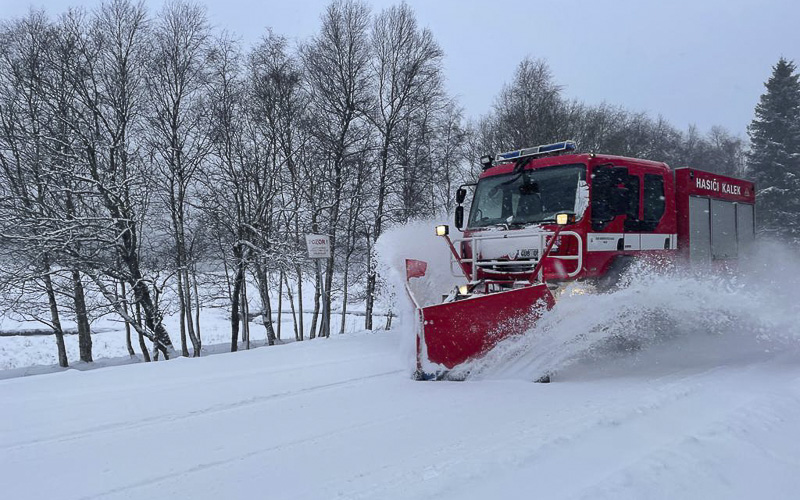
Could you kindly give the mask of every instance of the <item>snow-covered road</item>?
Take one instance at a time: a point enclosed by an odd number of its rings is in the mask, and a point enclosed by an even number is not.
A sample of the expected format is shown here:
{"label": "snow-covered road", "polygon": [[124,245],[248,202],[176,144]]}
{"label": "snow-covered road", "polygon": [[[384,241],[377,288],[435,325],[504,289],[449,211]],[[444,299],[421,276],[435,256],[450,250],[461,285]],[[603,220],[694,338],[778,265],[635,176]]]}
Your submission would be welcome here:
{"label": "snow-covered road", "polygon": [[605,371],[588,369],[567,371],[551,384],[536,384],[518,380],[489,380],[477,382],[414,382],[409,378],[398,333],[351,336],[200,358],[58,373],[0,381],[0,481],[3,498],[281,498],[399,498],[797,498],[800,487],[800,368],[792,359],[772,358],[753,362],[654,370]]}

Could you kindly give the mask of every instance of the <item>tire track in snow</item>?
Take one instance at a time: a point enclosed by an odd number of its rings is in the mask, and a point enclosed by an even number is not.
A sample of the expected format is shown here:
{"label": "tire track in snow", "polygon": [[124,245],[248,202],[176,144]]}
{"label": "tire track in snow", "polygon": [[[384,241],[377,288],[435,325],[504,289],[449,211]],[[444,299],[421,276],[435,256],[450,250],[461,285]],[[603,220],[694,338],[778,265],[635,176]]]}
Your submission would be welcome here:
{"label": "tire track in snow", "polygon": [[[368,420],[333,430],[328,429],[290,441],[240,454],[232,457],[200,463],[182,470],[173,470],[168,473],[142,479],[127,485],[80,497],[79,500],[92,500],[113,495],[123,494],[143,488],[154,487],[170,482],[174,482],[176,477],[183,477],[204,472],[213,469],[248,460],[253,458],[278,452],[285,449],[297,447],[307,443],[344,435],[355,432],[361,433],[365,429],[383,426],[389,423],[400,422],[408,419],[408,414],[397,414],[392,417],[379,420]],[[375,381],[371,380],[407,371],[407,370],[399,370],[352,380],[350,381]],[[344,383],[329,384],[326,388],[342,387],[350,384]],[[303,394],[314,392],[312,389],[308,391],[302,391]],[[466,400],[463,405],[470,404]]]}
{"label": "tire track in snow", "polygon": [[[623,468],[637,464],[651,453],[690,436],[706,423],[691,413],[692,409],[707,407],[710,399],[716,401],[719,414],[728,415],[751,403],[756,397],[750,392],[735,398],[729,398],[735,391],[719,391],[717,378],[708,376],[724,368],[713,368],[668,384],[669,392],[663,394],[664,386],[654,384],[655,394],[616,411],[610,407],[604,407],[604,412],[587,420],[585,415],[572,420],[578,424],[565,426],[568,432],[560,432],[532,448],[524,446],[536,432],[524,428],[516,438],[480,451],[481,458],[472,469],[473,474],[459,474],[458,469],[446,473],[452,479],[446,486],[430,493],[438,498],[460,498],[468,491],[467,497],[480,498],[489,494],[505,480],[511,484],[526,484],[519,477],[525,477],[531,485],[531,490],[519,493],[518,497],[530,497],[542,492],[561,491],[564,496],[585,495],[590,499],[594,490]],[[563,484],[564,471],[577,470],[590,472]],[[496,466],[489,470],[479,468],[479,464],[485,464],[487,452],[497,456]],[[746,379],[746,375],[737,372],[737,376]],[[664,439],[670,433],[676,437]],[[687,382],[692,386],[683,387]]]}
{"label": "tire track in snow", "polygon": [[[152,379],[157,382],[159,391],[174,389],[188,388],[192,385],[197,385],[207,382],[217,383],[231,380],[235,381],[247,376],[262,377],[278,374],[285,374],[341,365],[347,366],[357,362],[362,362],[366,359],[385,358],[385,353],[376,353],[360,356],[355,356],[341,359],[304,363],[295,363],[288,365],[272,365],[226,374],[215,372],[197,374],[193,375],[190,381],[184,379],[172,380]],[[132,391],[148,393],[152,391],[152,387],[141,388],[141,380],[134,379],[124,381],[119,385],[105,389],[94,387],[83,390],[71,389],[69,396],[75,398],[89,396],[99,399],[107,395],[115,396],[122,392]],[[95,376],[101,375],[96,370],[79,370],[70,368],[61,372],[69,375],[84,374]],[[131,364],[98,368],[102,370],[109,368],[146,368],[152,365],[142,362],[137,364]],[[29,399],[35,401],[44,399],[52,400],[59,395],[46,394],[33,396]],[[170,362],[179,361],[183,363],[193,363],[196,359],[179,357],[167,361]],[[227,352],[214,354],[200,359],[204,361],[208,359],[217,361],[213,356],[232,354]],[[0,384],[14,382],[23,377],[14,377],[7,379],[0,379]],[[245,354],[258,352],[254,349],[250,351],[238,351]],[[17,401],[26,401],[24,398]]]}
{"label": "tire track in snow", "polygon": [[375,374],[348,378],[344,380],[255,397],[237,402],[214,405],[201,409],[192,410],[186,413],[179,413],[165,416],[161,415],[130,421],[120,422],[81,431],[73,432],[68,436],[61,436],[13,443],[0,449],[5,452],[12,452],[31,447],[40,445],[70,442],[91,436],[122,431],[135,430],[165,424],[169,424],[246,408],[319,391],[333,389],[351,384],[378,378],[404,373],[406,369],[399,369]]}
{"label": "tire track in snow", "polygon": [[[527,469],[535,463],[550,461],[552,456],[596,437],[605,435],[605,430],[615,434],[623,431],[626,424],[641,419],[660,415],[673,406],[683,404],[703,391],[709,376],[723,368],[716,367],[682,376],[664,384],[648,383],[659,391],[648,391],[644,401],[640,399],[630,406],[616,409],[603,406],[603,414],[583,413],[573,416],[555,415],[558,423],[554,425],[532,425],[530,416],[504,423],[503,429],[476,438],[470,437],[447,443],[437,443],[432,456],[429,450],[421,450],[410,461],[420,466],[400,471],[391,481],[359,481],[359,483],[376,485],[364,490],[347,493],[346,498],[403,498],[409,484],[432,483],[418,496],[426,498],[461,498],[470,490],[468,485],[476,482],[480,483],[499,474]],[[435,484],[438,477],[447,479],[444,484]],[[451,494],[454,487],[460,489],[460,494]],[[485,467],[488,461],[495,465],[491,468]],[[378,474],[380,470],[365,473]],[[398,490],[405,493],[398,496]],[[566,454],[574,458],[575,454]]]}
{"label": "tire track in snow", "polygon": [[[721,488],[729,489],[732,496],[744,498],[759,496],[766,482],[790,482],[789,496],[794,496],[800,483],[795,471],[800,470],[800,458],[783,455],[779,456],[768,446],[760,441],[768,437],[787,435],[785,427],[794,427],[800,419],[800,378],[794,378],[795,390],[790,394],[769,392],[765,394],[752,391],[715,418],[694,422],[696,427],[682,432],[664,444],[654,448],[634,462],[630,462],[609,474],[591,488],[578,494],[573,498],[590,499],[607,498],[614,499],[631,497],[625,490],[659,492],[654,498],[679,498],[692,495],[697,482],[716,480]],[[762,456],[743,454],[737,457],[741,468],[744,460],[748,474],[737,478],[730,464],[725,469],[713,470],[716,474],[709,474],[708,466],[717,463],[741,446]],[[769,473],[757,470],[758,462],[783,465],[789,470]],[[745,493],[746,487],[753,491]],[[630,487],[638,483],[638,487]]]}

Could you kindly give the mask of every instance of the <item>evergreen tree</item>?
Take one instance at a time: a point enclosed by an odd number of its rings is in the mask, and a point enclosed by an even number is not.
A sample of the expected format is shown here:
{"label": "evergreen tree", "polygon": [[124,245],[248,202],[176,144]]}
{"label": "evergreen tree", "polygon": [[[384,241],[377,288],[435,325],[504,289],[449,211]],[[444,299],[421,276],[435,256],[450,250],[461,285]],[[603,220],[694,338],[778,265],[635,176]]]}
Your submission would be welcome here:
{"label": "evergreen tree", "polygon": [[751,141],[751,151],[749,157],[749,168],[756,182],[759,231],[795,242],[800,242],[800,83],[794,62],[781,58],[773,68],[773,74],[765,84],[766,90],[755,109],[755,117],[748,129]]}

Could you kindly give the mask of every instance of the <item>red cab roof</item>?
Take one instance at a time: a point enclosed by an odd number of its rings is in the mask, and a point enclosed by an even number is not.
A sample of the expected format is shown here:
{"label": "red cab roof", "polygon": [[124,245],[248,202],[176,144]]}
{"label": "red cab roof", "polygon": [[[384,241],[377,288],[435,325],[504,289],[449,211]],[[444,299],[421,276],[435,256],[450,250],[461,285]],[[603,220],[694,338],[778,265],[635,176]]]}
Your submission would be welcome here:
{"label": "red cab roof", "polygon": [[[525,167],[526,170],[542,168],[552,166],[575,164],[593,165],[607,163],[613,163],[619,166],[633,165],[667,171],[671,170],[666,163],[613,155],[597,154],[584,153],[583,154],[560,155],[541,158],[536,158],[529,161]],[[514,167],[514,162],[500,164],[484,171],[480,176],[481,178],[504,174],[512,172]]]}

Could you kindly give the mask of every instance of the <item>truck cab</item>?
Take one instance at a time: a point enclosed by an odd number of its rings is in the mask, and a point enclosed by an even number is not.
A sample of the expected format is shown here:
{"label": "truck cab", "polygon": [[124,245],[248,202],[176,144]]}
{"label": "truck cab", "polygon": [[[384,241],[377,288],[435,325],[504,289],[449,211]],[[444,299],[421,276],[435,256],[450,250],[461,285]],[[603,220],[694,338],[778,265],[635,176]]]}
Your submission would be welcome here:
{"label": "truck cab", "polygon": [[505,285],[528,280],[555,228],[555,216],[559,213],[570,213],[570,222],[563,227],[538,278],[551,282],[596,278],[606,275],[612,267],[635,255],[673,253],[677,247],[674,186],[671,169],[664,163],[609,155],[571,154],[575,144],[569,141],[500,155],[488,161],[483,158],[484,169],[475,186],[463,238],[456,242],[473,281],[489,279]]}
{"label": "truck cab", "polygon": [[[686,167],[671,169],[666,163],[597,153],[576,154],[574,141],[560,142],[481,158],[484,169],[476,184],[462,239],[454,240],[460,257],[455,260],[472,283],[487,281],[499,289],[534,280],[552,282],[590,279],[607,284],[614,281],[635,258],[653,259],[661,263],[686,262],[686,267],[705,269],[728,269],[749,252],[754,237],[755,187],[752,182]],[[569,223],[563,227],[537,277],[532,274],[557,226],[555,216],[561,213],[569,213]],[[465,192],[462,186],[457,197],[456,226],[462,230]]]}

